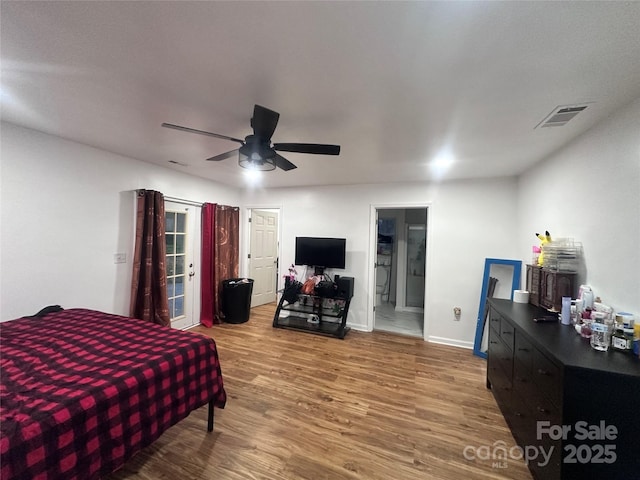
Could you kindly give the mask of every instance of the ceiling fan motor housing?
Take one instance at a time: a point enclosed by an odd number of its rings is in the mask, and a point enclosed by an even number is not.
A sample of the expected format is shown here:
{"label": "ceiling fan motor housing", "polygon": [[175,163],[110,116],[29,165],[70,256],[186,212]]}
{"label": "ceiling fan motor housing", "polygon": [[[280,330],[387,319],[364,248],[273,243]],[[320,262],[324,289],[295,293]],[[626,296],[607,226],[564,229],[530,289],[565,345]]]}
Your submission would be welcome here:
{"label": "ceiling fan motor housing", "polygon": [[265,140],[253,135],[248,135],[245,139],[245,144],[239,148],[240,153],[254,160],[267,159],[277,156],[275,150],[271,148],[269,139]]}

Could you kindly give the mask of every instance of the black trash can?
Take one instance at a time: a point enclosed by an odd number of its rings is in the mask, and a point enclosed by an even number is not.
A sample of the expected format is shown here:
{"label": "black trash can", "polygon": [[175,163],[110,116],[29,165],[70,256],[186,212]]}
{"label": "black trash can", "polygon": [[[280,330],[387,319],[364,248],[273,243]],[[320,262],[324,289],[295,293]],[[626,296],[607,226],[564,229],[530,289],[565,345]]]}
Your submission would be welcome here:
{"label": "black trash can", "polygon": [[223,280],[222,293],[222,311],[225,323],[243,323],[249,321],[251,302],[252,290],[254,280],[247,278],[236,278]]}

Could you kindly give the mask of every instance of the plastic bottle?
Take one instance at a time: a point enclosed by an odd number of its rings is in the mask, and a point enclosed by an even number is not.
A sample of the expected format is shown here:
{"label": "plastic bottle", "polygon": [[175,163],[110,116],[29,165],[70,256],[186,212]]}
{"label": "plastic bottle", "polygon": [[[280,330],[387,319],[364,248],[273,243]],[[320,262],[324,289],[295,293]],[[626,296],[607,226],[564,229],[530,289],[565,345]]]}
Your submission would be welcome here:
{"label": "plastic bottle", "polygon": [[571,297],[562,297],[561,320],[562,325],[571,325]]}
{"label": "plastic bottle", "polygon": [[579,298],[582,299],[584,308],[593,308],[594,296],[590,286],[586,285],[581,285],[579,291]]}
{"label": "plastic bottle", "polygon": [[606,321],[606,314],[599,312],[594,312],[594,318],[591,325],[592,335],[590,341],[591,347],[597,350],[606,352],[609,348],[611,342],[610,338],[611,334],[610,328],[614,326]]}

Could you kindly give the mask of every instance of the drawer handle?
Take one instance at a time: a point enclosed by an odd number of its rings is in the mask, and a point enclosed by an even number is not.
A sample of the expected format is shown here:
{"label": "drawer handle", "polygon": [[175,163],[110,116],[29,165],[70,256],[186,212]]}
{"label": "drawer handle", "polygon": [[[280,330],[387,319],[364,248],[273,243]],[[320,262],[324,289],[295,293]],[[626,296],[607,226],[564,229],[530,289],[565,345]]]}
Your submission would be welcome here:
{"label": "drawer handle", "polygon": [[505,335],[510,335],[514,333],[511,331],[502,331],[502,334]]}
{"label": "drawer handle", "polygon": [[522,417],[522,413],[518,412],[515,412],[515,416],[520,417]]}
{"label": "drawer handle", "polygon": [[542,369],[538,369],[538,373],[541,375],[549,376],[547,375],[551,374],[547,371]]}
{"label": "drawer handle", "polygon": [[550,413],[550,411],[549,410],[542,407],[538,407],[537,410],[541,413]]}
{"label": "drawer handle", "polygon": [[495,341],[491,341],[488,343],[492,344],[496,344],[499,342]]}
{"label": "drawer handle", "polygon": [[527,348],[518,348],[519,351],[529,352],[530,350]]}

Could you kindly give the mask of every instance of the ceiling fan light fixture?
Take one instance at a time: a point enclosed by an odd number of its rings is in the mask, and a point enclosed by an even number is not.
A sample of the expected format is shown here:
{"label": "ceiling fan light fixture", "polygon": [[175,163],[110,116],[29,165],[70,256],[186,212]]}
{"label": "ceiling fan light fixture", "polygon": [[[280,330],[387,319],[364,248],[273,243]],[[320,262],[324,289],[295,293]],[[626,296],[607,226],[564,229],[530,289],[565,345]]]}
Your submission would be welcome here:
{"label": "ceiling fan light fixture", "polygon": [[270,158],[263,158],[255,152],[248,156],[241,152],[239,152],[239,160],[238,162],[240,167],[250,170],[265,171],[270,171],[275,170],[276,167],[274,157]]}

